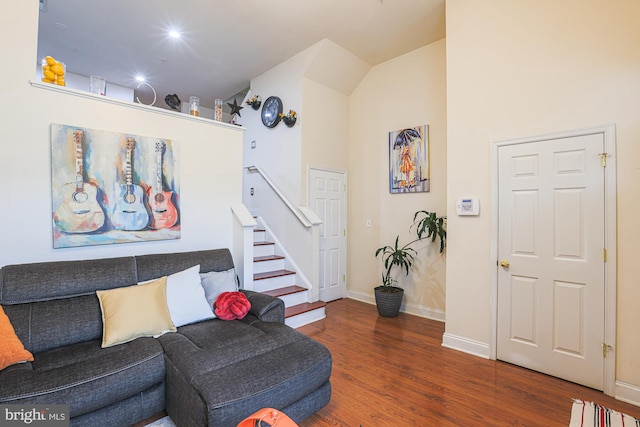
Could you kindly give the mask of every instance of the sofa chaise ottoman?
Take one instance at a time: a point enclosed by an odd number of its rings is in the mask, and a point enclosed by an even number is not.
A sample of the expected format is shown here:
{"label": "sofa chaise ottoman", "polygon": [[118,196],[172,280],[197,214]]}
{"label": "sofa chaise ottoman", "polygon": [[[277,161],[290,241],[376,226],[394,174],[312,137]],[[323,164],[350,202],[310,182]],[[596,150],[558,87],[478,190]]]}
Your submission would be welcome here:
{"label": "sofa chaise ottoman", "polygon": [[143,336],[121,343],[104,347],[105,329],[101,304],[96,292],[127,288],[163,277],[174,275],[199,265],[200,275],[233,271],[233,260],[228,249],[211,250],[90,260],[36,263],[5,266],[0,269],[0,303],[25,348],[33,354],[33,361],[12,365],[0,371],[0,404],[70,404],[71,426],[127,426],[166,411],[178,426],[232,426],[263,407],[273,407],[283,411],[296,422],[300,422],[327,404],[331,395],[330,379],[332,360],[327,348],[284,324],[284,304],[280,299],[241,289],[251,303],[251,310],[243,319],[228,321],[212,318],[183,325],[157,337]]}

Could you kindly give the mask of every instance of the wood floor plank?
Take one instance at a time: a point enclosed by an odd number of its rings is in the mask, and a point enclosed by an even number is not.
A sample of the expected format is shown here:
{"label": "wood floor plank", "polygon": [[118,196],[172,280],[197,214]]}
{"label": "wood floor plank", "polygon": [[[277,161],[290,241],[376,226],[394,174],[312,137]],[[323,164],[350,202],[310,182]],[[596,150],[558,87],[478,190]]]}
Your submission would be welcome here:
{"label": "wood floor plank", "polygon": [[444,323],[402,313],[397,318],[385,318],[378,316],[375,306],[345,298],[326,305],[327,318],[297,329],[324,344],[332,351],[333,361],[332,384],[332,400],[327,406],[300,424],[300,427],[347,426],[362,427],[394,426],[569,426],[571,399],[576,398],[595,402],[612,409],[640,418],[640,407],[621,402],[598,391],[499,361],[486,360],[441,346]]}

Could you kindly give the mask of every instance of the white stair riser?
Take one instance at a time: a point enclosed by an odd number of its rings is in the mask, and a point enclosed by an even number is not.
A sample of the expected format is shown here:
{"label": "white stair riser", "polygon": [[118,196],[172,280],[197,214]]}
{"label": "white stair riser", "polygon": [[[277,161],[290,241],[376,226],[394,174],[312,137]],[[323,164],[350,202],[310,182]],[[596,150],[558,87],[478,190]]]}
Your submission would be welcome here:
{"label": "white stair riser", "polygon": [[322,307],[317,309],[310,311],[294,316],[285,319],[285,324],[293,328],[297,328],[305,325],[326,318],[325,308]]}
{"label": "white stair riser", "polygon": [[[254,281],[253,290],[261,292],[296,285],[297,281],[295,274]],[[291,327],[295,328],[326,318],[325,308],[322,307],[317,309],[290,317],[285,319],[285,323]],[[255,262],[253,264],[254,273],[263,273],[271,271],[284,270],[288,264],[283,258],[279,260],[275,260]],[[307,291],[286,295],[280,297],[284,302],[286,307],[290,307],[308,302],[310,297],[308,289]],[[254,246],[253,257],[263,257],[283,253],[273,244],[269,245],[264,245]],[[266,231],[255,231],[253,237],[254,242],[274,241]],[[258,218],[259,228],[263,227],[267,228]]]}
{"label": "white stair riser", "polygon": [[258,262],[254,262],[253,267],[254,265],[254,273],[260,273],[285,269],[284,259],[279,259],[275,260],[263,261]]}
{"label": "white stair riser", "polygon": [[308,290],[303,292],[297,292],[292,294],[285,295],[278,297],[283,300],[285,304],[285,307],[289,307],[300,304],[306,303],[308,300],[307,294]]}
{"label": "white stair riser", "polygon": [[273,244],[269,245],[264,245],[254,246],[254,257],[273,255],[274,254],[274,250],[275,248]]}
{"label": "white stair riser", "polygon": [[258,292],[280,288],[295,285],[296,277],[295,273],[290,275],[282,276],[259,280],[254,280],[254,290]]}

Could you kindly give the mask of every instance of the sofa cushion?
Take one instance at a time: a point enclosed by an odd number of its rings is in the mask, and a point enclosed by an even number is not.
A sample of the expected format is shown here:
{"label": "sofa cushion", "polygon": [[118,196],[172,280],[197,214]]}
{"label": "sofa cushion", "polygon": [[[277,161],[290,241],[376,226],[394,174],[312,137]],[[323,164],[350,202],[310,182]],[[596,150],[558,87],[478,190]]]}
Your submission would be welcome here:
{"label": "sofa cushion", "polygon": [[10,319],[18,336],[28,350],[34,354],[59,347],[73,344],[84,341],[99,339],[102,334],[102,326],[100,306],[95,292],[91,295],[25,304],[8,305],[3,308]]}
{"label": "sofa cushion", "polygon": [[200,272],[205,273],[211,271],[224,271],[234,267],[233,259],[229,250],[225,249],[220,249],[197,251],[144,255],[135,257],[136,261],[138,278],[139,282],[169,275],[186,269],[195,265],[200,265]]}
{"label": "sofa cushion", "polygon": [[165,350],[167,369],[167,411],[178,425],[199,425],[204,420],[192,418],[198,415],[191,408],[198,407],[207,413],[207,426],[233,426],[245,417],[263,407],[285,408],[303,397],[312,393],[329,380],[332,366],[331,356],[326,347],[281,323],[265,322],[222,321],[215,319],[178,328],[178,333],[164,335],[158,339]]}
{"label": "sofa cushion", "polygon": [[200,272],[201,280],[201,284],[204,289],[206,298],[210,306],[213,306],[218,296],[224,292],[229,292],[238,291],[238,286],[234,267],[228,270],[217,272],[219,271],[213,271],[205,273]]}
{"label": "sofa cushion", "polygon": [[34,354],[58,347],[99,338],[102,332],[101,316],[96,291],[132,285],[136,283],[135,259],[131,257],[75,261],[63,261],[10,265],[0,268],[0,301],[12,323],[18,336],[29,351]]}
{"label": "sofa cushion", "polygon": [[66,261],[35,263],[3,266],[0,270],[0,304],[16,304],[49,300],[94,294],[96,290],[109,289],[136,284],[135,258],[131,257],[100,259],[76,261]]}
{"label": "sofa cushion", "polygon": [[208,303],[205,296],[205,292],[201,284],[201,279],[199,274],[200,266],[196,265],[185,270],[172,274],[167,277],[167,302],[172,321],[177,326],[182,326],[191,323],[197,322],[215,317],[212,307]]}
{"label": "sofa cushion", "polygon": [[33,355],[25,349],[23,344],[17,336],[13,327],[9,319],[0,304],[0,337],[2,341],[2,346],[0,346],[0,370],[14,364],[29,361],[33,361]]}
{"label": "sofa cushion", "polygon": [[107,406],[140,393],[159,383],[164,382],[164,361],[162,348],[154,338],[141,338],[128,343],[103,349],[100,340],[95,340],[35,354],[34,361],[12,366],[0,372],[0,403],[19,404],[23,403],[36,404],[69,404],[72,418]]}
{"label": "sofa cushion", "polygon": [[74,417],[71,421],[70,425],[74,427],[79,427],[83,426],[90,427],[116,427],[129,426],[140,421],[147,420],[165,410],[165,382],[155,385],[133,396],[97,410],[80,416]]}
{"label": "sofa cushion", "polygon": [[177,329],[172,322],[167,304],[167,277],[162,277],[156,280],[143,284],[115,289],[96,292],[99,299],[102,313],[103,329],[102,347],[106,347],[127,342],[140,337],[159,335],[166,332],[173,332]]}

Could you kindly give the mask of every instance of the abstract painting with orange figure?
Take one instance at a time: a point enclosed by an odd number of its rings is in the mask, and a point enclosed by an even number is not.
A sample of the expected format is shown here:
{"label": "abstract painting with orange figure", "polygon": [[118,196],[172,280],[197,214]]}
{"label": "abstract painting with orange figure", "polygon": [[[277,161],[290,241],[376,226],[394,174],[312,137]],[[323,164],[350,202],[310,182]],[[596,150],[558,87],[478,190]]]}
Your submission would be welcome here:
{"label": "abstract painting with orange figure", "polygon": [[389,177],[390,193],[428,192],[430,190],[428,125],[417,126],[417,127],[401,129],[396,131],[389,132]]}

